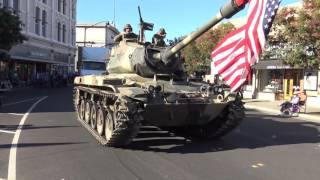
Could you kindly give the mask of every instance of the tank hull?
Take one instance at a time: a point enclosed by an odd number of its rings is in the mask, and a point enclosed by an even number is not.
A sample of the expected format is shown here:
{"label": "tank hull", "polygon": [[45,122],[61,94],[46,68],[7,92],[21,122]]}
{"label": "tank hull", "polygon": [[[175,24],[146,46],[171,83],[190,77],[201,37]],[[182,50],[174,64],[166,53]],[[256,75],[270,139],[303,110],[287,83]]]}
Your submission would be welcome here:
{"label": "tank hull", "polygon": [[[117,147],[127,145],[139,133],[139,128],[143,125],[149,125],[172,129],[181,129],[185,133],[186,137],[195,137],[203,139],[214,139],[220,137],[236,127],[241,122],[244,117],[244,109],[241,101],[234,99],[227,98],[221,99],[221,94],[210,93],[208,89],[208,85],[204,83],[180,82],[175,82],[172,80],[164,80],[158,77],[150,78],[146,78],[133,74],[128,74],[114,75],[76,77],[75,81],[74,96],[75,109],[78,115],[78,119],[87,130],[102,144]],[[111,128],[111,135],[108,136],[108,123]],[[207,90],[202,89],[207,86]]]}

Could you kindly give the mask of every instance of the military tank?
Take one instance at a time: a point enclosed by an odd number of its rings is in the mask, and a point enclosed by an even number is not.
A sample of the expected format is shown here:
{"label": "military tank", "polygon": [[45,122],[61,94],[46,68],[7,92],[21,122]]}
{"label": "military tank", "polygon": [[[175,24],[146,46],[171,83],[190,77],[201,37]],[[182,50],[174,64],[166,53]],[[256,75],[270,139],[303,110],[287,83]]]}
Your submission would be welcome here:
{"label": "military tank", "polygon": [[138,133],[141,126],[150,125],[171,130],[175,132],[182,132],[186,137],[194,139],[216,139],[226,134],[239,125],[245,116],[243,104],[239,95],[231,93],[221,85],[211,85],[204,82],[190,82],[183,69],[183,62],[179,52],[187,45],[223,19],[229,18],[244,7],[246,1],[238,0],[232,0],[221,8],[219,13],[203,26],[188,36],[176,45],[168,47],[157,47],[149,43],[143,42],[144,30],[150,28],[150,24],[143,22],[140,14],[140,28],[139,39],[125,38],[111,49],[110,58],[105,75],[94,76],[94,75],[76,77],[74,81],[74,104],[78,120],[101,144],[114,147],[122,147],[129,144]]}

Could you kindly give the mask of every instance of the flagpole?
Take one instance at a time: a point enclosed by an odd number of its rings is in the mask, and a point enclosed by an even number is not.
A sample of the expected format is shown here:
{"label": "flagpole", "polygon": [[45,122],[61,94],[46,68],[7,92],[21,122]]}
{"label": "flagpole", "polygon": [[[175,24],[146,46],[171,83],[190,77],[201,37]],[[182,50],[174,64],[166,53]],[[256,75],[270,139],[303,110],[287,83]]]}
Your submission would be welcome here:
{"label": "flagpole", "polygon": [[116,26],[115,17],[116,15],[116,11],[115,13],[116,9],[115,0],[114,1],[113,14],[113,21],[115,28]]}

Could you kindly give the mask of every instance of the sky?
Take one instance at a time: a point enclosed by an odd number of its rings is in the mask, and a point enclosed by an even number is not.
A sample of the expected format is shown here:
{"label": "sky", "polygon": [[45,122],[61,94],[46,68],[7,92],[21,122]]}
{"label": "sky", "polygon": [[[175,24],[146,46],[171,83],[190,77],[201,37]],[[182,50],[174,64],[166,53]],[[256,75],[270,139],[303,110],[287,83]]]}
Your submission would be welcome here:
{"label": "sky", "polygon": [[[92,24],[104,21],[114,22],[119,31],[122,31],[124,24],[129,23],[132,25],[134,32],[138,34],[139,29],[138,28],[139,21],[138,6],[140,6],[143,19],[146,22],[154,23],[154,27],[153,31],[145,31],[147,39],[151,39],[152,35],[158,31],[160,27],[165,28],[167,33],[167,39],[173,39],[190,33],[200,27],[218,13],[221,6],[225,4],[229,0],[77,0],[77,23],[92,23]],[[303,1],[301,0],[282,0],[280,7],[292,3]],[[233,17],[231,18],[236,18],[246,16],[248,9],[244,9]]]}

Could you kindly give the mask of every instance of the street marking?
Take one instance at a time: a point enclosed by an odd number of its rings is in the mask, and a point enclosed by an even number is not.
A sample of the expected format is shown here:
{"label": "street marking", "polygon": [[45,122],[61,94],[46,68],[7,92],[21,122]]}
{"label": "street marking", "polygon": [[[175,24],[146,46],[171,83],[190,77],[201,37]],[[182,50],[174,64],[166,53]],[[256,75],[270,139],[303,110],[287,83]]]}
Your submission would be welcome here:
{"label": "street marking", "polygon": [[251,166],[253,168],[260,168],[266,166],[262,163],[258,163]]}
{"label": "street marking", "polygon": [[38,104],[42,101],[48,97],[49,96],[44,96],[46,97],[43,97],[33,104],[24,115],[21,120],[15,134],[12,142],[11,145],[9,158],[8,173],[8,180],[16,180],[16,163],[17,147],[20,135],[23,128],[23,126],[27,118],[30,113],[36,106]]}
{"label": "street marking", "polygon": [[[15,134],[15,132],[14,131],[2,130],[0,128],[0,134],[2,131],[2,133]],[[0,180],[1,180],[1,179],[0,178]]]}
{"label": "street marking", "polygon": [[[23,116],[25,114],[17,113],[0,113],[0,115],[10,115],[19,116]],[[0,180],[1,180],[1,179],[0,178]]]}
{"label": "street marking", "polygon": [[22,103],[35,100],[40,98],[38,96],[37,98],[33,98],[27,99],[20,101],[9,103],[1,105],[4,107],[9,106],[10,106]]}
{"label": "street marking", "polygon": [[17,113],[8,113],[9,115],[22,116],[25,114]]}

